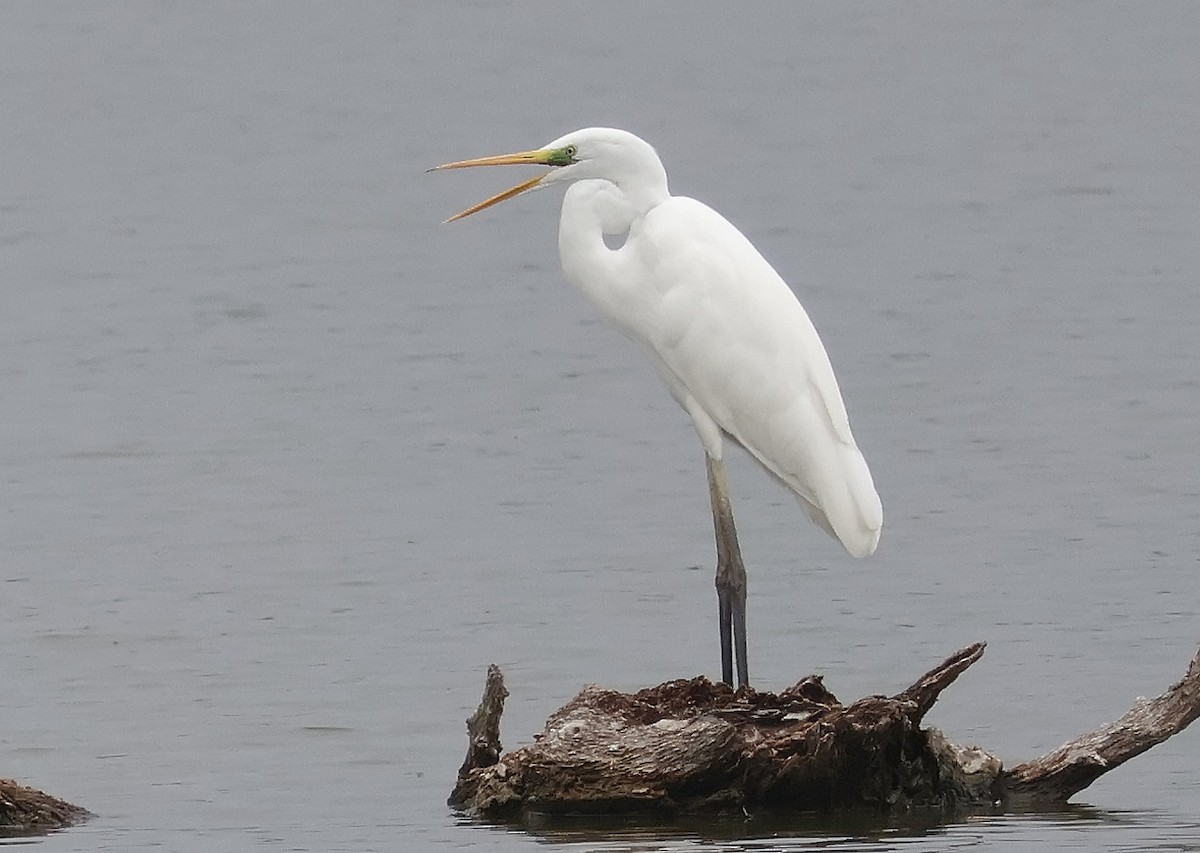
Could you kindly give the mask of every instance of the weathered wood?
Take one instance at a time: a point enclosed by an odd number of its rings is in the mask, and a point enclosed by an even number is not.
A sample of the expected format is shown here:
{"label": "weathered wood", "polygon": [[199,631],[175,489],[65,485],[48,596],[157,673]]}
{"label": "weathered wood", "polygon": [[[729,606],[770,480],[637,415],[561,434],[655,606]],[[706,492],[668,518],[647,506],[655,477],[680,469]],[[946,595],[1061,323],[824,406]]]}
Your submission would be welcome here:
{"label": "weathered wood", "polygon": [[869,806],[881,809],[914,806],[953,807],[969,786],[942,785],[943,765],[953,753],[928,737],[917,725],[942,690],[983,653],[982,643],[959,651],[896,697],[872,696],[844,708],[815,675],[778,694],[732,688],[700,678],[669,682],[631,695],[589,686],[551,717],[534,743],[507,754],[490,767],[465,766],[449,802],[457,807],[496,817],[532,812],[612,813],[648,810],[667,813],[734,812],[753,807],[806,811]]}
{"label": "weathered wood", "polygon": [[958,676],[982,656],[986,648],[986,643],[979,642],[965,648],[952,655],[936,667],[923,675],[912,685],[897,695],[896,699],[908,699],[917,706],[912,718],[914,723],[919,723],[934,704],[940,693],[956,680]]}
{"label": "weathered wood", "polygon": [[[714,684],[703,678],[673,681],[629,695],[590,685],[551,717],[533,743],[500,756],[498,729],[502,701],[488,700],[500,672],[490,667],[484,701],[468,725],[472,746],[449,801],[454,807],[492,818],[512,818],[534,813],[740,813],[752,809],[804,812],[865,808],[883,812],[930,806],[950,812],[1062,803],[1106,771],[1179,731],[1200,715],[1200,652],[1182,680],[1154,701],[1140,703],[1120,720],[1007,772],[998,758],[977,747],[954,746],[937,729],[920,729],[920,722],[946,688],[984,654],[980,642],[956,652],[896,696],[869,696],[845,707],[824,686],[820,676],[810,676],[778,694]],[[493,736],[479,740],[481,714]]]}
{"label": "weathered wood", "polygon": [[488,666],[483,696],[477,710],[466,720],[469,742],[466,756],[458,774],[458,782],[448,801],[451,807],[463,807],[476,796],[475,786],[481,777],[471,771],[492,767],[498,762],[502,752],[500,737],[500,721],[505,700],[509,694],[504,684],[502,672],[495,663]]}
{"label": "weathered wood", "polygon": [[0,837],[5,836],[46,833],[79,823],[92,815],[87,810],[37,790],[23,786],[10,779],[0,779]]}
{"label": "weathered wood", "polygon": [[1120,719],[1068,742],[1043,756],[1017,766],[999,777],[997,793],[1007,804],[1024,807],[1052,806],[1064,803],[1073,795],[1088,786],[1103,774],[1176,734],[1200,716],[1200,651],[1198,651],[1183,678],[1153,700],[1141,699]]}

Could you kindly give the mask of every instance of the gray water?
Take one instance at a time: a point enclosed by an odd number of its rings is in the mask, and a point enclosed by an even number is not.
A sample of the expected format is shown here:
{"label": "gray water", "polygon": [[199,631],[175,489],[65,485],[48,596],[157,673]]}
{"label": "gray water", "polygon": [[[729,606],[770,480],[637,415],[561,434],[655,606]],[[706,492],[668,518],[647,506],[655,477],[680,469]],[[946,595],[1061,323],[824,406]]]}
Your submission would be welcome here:
{"label": "gray water", "polygon": [[582,125],[629,127],[659,147],[676,191],[704,199],[741,227],[796,289],[823,335],[885,506],[885,534],[875,557],[856,562],[805,520],[794,501],[739,455],[730,471],[750,580],[751,669],[758,686],[778,689],[815,670],[842,699],[901,689],[957,647],[985,638],[988,654],[942,697],[928,721],[1015,764],[1123,713],[1137,696],[1158,694],[1181,675],[1200,638],[1200,294],[1200,7],[1193,4],[590,4],[6,3],[0,13],[0,581],[0,771],[96,811],[90,824],[35,842],[47,850],[523,850],[551,842],[569,850],[806,849],[1200,849],[1199,731],[1188,731],[1101,779],[1065,815],[985,818],[935,828],[749,824],[664,828],[498,830],[463,821],[444,807],[489,661],[508,675],[505,745],[525,744],[549,713],[589,681],[626,689],[717,670],[711,536],[701,452],[689,425],[633,347],[600,323],[561,279],[555,246],[558,195],[538,192],[449,227],[439,221],[522,174],[423,172],[445,160],[534,147]]}

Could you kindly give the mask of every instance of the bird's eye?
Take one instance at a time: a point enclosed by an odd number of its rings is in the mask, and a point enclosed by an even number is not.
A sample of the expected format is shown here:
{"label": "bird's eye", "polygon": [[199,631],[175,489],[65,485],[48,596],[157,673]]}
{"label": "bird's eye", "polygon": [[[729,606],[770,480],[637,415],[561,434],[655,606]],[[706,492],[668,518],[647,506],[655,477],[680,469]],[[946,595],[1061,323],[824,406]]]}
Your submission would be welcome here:
{"label": "bird's eye", "polygon": [[569,145],[554,150],[550,152],[548,157],[544,162],[548,165],[559,167],[568,166],[576,162],[575,156],[577,152],[577,147],[573,145]]}

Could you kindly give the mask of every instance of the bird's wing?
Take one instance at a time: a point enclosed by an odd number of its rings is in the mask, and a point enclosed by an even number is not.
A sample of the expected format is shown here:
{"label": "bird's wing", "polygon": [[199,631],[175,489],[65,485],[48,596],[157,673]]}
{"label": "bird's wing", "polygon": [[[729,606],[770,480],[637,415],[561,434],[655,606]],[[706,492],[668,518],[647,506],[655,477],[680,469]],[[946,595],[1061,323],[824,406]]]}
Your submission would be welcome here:
{"label": "bird's wing", "polygon": [[674,380],[668,383],[685,390],[718,426],[744,446],[762,465],[799,495],[809,514],[856,556],[873,552],[882,522],[882,509],[868,468],[854,441],[842,397],[824,347],[810,319],[790,289],[741,232],[713,210],[692,199],[677,197],[650,210],[626,242],[637,253],[628,260],[644,287],[653,288],[657,296],[639,334]]}

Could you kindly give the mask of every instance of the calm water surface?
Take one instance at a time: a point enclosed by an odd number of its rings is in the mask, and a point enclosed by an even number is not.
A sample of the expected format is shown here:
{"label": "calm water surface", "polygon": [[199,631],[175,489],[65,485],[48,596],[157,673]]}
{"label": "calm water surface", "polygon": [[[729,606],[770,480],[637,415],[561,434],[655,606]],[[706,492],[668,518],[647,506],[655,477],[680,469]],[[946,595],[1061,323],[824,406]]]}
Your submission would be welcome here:
{"label": "calm water surface", "polygon": [[705,199],[744,229],[797,290],[824,336],[886,508],[885,538],[873,559],[853,562],[743,457],[730,470],[750,576],[751,667],[760,686],[778,688],[816,670],[843,699],[900,689],[955,648],[986,638],[989,652],[936,706],[930,722],[1017,763],[1124,712],[1136,696],[1157,694],[1181,675],[1200,638],[1200,294],[1200,8],[1192,4],[840,4],[588,6],[384,3],[5,4],[0,32],[0,270],[4,271],[0,323],[0,771],[91,808],[92,823],[36,843],[48,850],[417,850],[443,846],[516,850],[551,842],[568,850],[963,849],[1200,850],[1199,733],[1190,730],[1101,780],[1066,815],[981,818],[944,827],[739,824],[650,830],[545,826],[528,833],[463,823],[444,807],[488,661],[508,674],[507,745],[520,745],[586,681],[627,688],[717,669],[709,519],[699,443],[637,352],[599,322],[561,279],[555,250],[556,194],[535,194],[452,227],[438,223],[516,176],[422,171],[444,160],[530,147],[591,123],[630,127],[658,145],[677,191]]}

